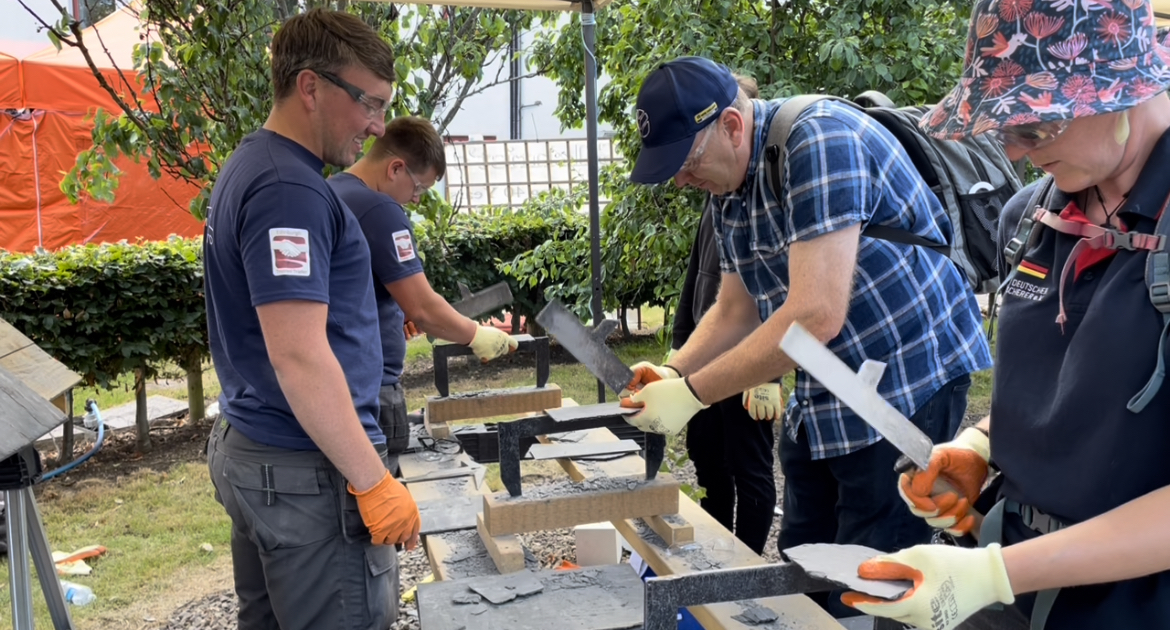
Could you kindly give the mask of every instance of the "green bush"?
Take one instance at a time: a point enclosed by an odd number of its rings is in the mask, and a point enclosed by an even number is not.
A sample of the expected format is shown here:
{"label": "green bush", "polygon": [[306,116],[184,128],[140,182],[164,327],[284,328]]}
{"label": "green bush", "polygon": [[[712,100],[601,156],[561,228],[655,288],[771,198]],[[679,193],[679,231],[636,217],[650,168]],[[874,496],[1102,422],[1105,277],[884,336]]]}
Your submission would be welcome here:
{"label": "green bush", "polygon": [[71,246],[55,252],[26,255],[0,252],[0,315],[70,369],[82,375],[87,384],[103,387],[122,373],[141,369],[146,377],[153,376],[161,363],[169,360],[186,367],[208,355],[200,248],[202,240],[173,238],[164,242]]}

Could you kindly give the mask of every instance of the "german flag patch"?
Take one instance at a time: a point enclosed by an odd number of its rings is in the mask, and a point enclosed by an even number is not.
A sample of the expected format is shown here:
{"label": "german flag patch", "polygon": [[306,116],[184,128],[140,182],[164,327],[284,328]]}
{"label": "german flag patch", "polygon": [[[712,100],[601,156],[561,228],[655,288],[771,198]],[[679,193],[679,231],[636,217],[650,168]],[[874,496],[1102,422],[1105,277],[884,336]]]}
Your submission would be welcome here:
{"label": "german flag patch", "polygon": [[1040,265],[1025,260],[1020,263],[1018,270],[1023,273],[1030,275],[1041,280],[1045,279],[1048,273],[1048,269]]}

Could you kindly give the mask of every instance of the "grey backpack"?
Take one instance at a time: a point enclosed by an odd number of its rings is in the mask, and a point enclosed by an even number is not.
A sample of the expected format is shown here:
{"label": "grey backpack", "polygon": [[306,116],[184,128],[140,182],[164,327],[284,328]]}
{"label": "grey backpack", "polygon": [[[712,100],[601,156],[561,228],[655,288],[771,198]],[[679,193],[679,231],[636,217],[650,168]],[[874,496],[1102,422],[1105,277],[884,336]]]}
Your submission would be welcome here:
{"label": "grey backpack", "polygon": [[868,91],[851,101],[827,95],[803,95],[788,99],[774,115],[766,142],[765,156],[769,163],[767,175],[769,185],[780,200],[781,172],[786,160],[786,142],[797,117],[807,108],[819,101],[829,99],[844,103],[863,111],[890,131],[907,152],[922,178],[937,197],[950,218],[952,228],[949,243],[935,243],[905,230],[875,225],[863,226],[863,236],[927,248],[950,258],[964,274],[975,293],[994,293],[998,287],[997,259],[997,236],[999,215],[1004,205],[1023,185],[1000,145],[985,135],[973,136],[960,141],[937,140],[923,133],[917,124],[928,109],[920,107],[896,107],[888,97],[878,92]]}

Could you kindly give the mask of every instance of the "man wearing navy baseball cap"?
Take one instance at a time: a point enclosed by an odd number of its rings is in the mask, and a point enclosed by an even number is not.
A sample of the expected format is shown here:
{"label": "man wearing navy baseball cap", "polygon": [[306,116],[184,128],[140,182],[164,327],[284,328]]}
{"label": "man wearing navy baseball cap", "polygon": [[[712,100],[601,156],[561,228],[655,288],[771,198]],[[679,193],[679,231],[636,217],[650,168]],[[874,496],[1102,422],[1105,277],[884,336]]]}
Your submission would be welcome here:
{"label": "man wearing navy baseball cap", "polygon": [[[684,57],[662,65],[646,77],[637,99],[636,118],[643,145],[630,179],[651,185],[673,178],[676,185],[707,190],[723,278],[718,296],[684,346],[663,366],[637,364],[629,403],[644,407],[627,421],[645,431],[677,434],[701,408],[796,370],[795,389],[788,402],[778,452],[786,482],[779,549],[819,542],[859,544],[888,552],[930,540],[931,527],[908,511],[898,493],[894,468],[899,452],[781,351],[778,343],[792,322],[799,322],[856,371],[865,360],[883,361],[888,366],[877,386],[879,394],[936,442],[947,442],[958,432],[965,413],[971,373],[992,367],[975,296],[956,266],[947,257],[928,249],[861,236],[862,225],[880,225],[913,233],[933,242],[948,242],[951,226],[947,215],[894,136],[861,111],[831,100],[819,101],[795,117],[775,191],[767,184],[768,156],[780,153],[765,147],[771,122],[783,101],[749,100],[726,67],[703,58]],[[834,595],[820,600],[834,615],[856,614]]]}

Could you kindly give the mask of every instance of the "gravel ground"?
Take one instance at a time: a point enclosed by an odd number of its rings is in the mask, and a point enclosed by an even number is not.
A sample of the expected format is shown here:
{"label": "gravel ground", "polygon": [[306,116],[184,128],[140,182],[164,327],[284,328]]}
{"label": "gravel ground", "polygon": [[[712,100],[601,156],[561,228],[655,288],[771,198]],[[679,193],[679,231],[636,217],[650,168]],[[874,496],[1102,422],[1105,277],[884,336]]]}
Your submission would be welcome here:
{"label": "gravel ground", "polygon": [[[233,591],[223,591],[188,603],[178,608],[171,614],[162,630],[235,630],[237,607]],[[572,562],[576,559],[571,529],[562,529],[520,535],[525,544],[537,559],[543,569],[553,569],[565,561]],[[400,578],[403,591],[409,589],[430,573],[430,566],[421,546],[413,551],[399,553]],[[412,601],[400,604],[398,621],[392,626],[392,630],[419,630],[417,607]],[[770,562],[779,562],[776,541],[781,518],[776,515],[764,556]],[[695,471],[689,460],[684,467],[674,472],[674,476],[684,483],[695,484]],[[774,471],[778,492],[782,496],[783,481],[777,464]]]}

